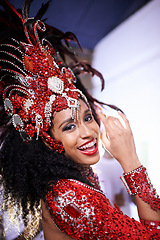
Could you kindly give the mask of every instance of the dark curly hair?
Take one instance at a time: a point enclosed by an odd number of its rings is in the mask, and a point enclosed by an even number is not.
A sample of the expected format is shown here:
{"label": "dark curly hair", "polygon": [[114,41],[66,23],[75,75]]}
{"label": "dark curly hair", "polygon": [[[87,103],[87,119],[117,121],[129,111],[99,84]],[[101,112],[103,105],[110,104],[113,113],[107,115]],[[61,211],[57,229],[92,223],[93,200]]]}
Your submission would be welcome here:
{"label": "dark curly hair", "polygon": [[[88,179],[82,174],[83,170],[79,164],[77,164],[63,154],[58,153],[52,149],[46,146],[46,144],[39,138],[38,140],[34,139],[29,143],[25,143],[22,139],[17,131],[11,125],[11,128],[1,147],[0,156],[0,166],[2,177],[1,182],[3,185],[4,197],[4,201],[6,208],[9,208],[8,201],[11,197],[12,201],[13,207],[18,203],[18,210],[16,213],[18,217],[20,214],[20,210],[22,207],[22,216],[24,223],[27,228],[28,222],[28,215],[33,216],[35,215],[35,209],[38,209],[40,203],[40,199],[43,199],[45,202],[45,196],[49,188],[50,184],[54,184],[54,182],[60,179],[75,179],[92,186]],[[28,231],[26,234],[28,239]]]}
{"label": "dark curly hair", "polygon": [[[0,173],[2,176],[1,181],[3,185],[4,195],[4,200],[7,206],[7,201],[11,198],[14,204],[18,204],[19,208],[22,207],[22,216],[26,225],[27,225],[27,217],[30,211],[33,215],[36,207],[37,209],[41,198],[44,199],[51,183],[63,178],[68,179],[75,179],[92,186],[92,185],[84,174],[81,166],[68,158],[63,154],[58,153],[46,146],[46,144],[39,138],[37,141],[34,137],[32,141],[26,144],[12,125],[10,118],[4,111],[2,94],[5,86],[0,81],[0,141],[1,145],[0,150]],[[79,63],[72,51],[70,51],[68,40],[77,40],[74,34],[70,33],[64,33],[59,30],[47,25],[46,24],[47,29],[44,37],[53,43],[55,49],[61,56],[65,64],[65,54],[71,57],[74,62],[70,66],[77,77],[76,87],[82,91],[87,98],[92,110],[94,117],[98,124],[100,123],[96,114],[94,102],[102,103],[95,99],[90,95],[82,84],[78,76],[80,73],[89,72],[93,75],[96,74],[102,79],[102,88],[104,88],[104,81],[102,75],[90,66],[90,65],[83,62]],[[26,37],[20,20],[18,16],[22,11],[16,12],[7,0],[1,0],[4,11],[0,9],[1,17],[0,29],[1,33],[0,43],[11,43],[11,37],[21,41],[26,41]],[[26,0],[23,6],[22,14],[25,19],[28,15],[29,7],[32,0]],[[43,16],[44,12],[48,7],[50,1],[48,1],[39,11],[35,18],[30,21],[35,21]],[[62,44],[60,40],[65,40],[67,47]],[[10,79],[6,77],[6,87]],[[118,110],[115,106],[109,105],[108,106]],[[2,79],[4,73],[0,73]]]}
{"label": "dark curly hair", "polygon": [[12,126],[8,135],[3,143],[1,147],[0,156],[0,161],[1,173],[3,176],[3,183],[6,197],[10,192],[14,198],[19,200],[22,204],[23,209],[25,214],[26,204],[26,199],[31,203],[32,208],[35,202],[39,202],[40,199],[45,199],[45,196],[49,188],[49,183],[53,183],[58,180],[62,178],[69,179],[76,179],[87,184],[91,185],[87,179],[83,176],[80,170],[80,166],[67,157],[63,154],[58,153],[52,149],[46,146],[46,144],[39,138],[38,140],[34,139],[29,143],[25,143],[22,139],[17,131]]}

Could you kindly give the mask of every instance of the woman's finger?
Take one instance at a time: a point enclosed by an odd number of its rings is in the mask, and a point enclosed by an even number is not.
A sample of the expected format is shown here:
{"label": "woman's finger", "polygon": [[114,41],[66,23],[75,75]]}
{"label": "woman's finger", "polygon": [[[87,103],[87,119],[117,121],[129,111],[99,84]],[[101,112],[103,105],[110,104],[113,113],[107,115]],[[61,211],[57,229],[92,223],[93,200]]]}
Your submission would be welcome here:
{"label": "woman's finger", "polygon": [[112,125],[109,123],[108,118],[102,111],[98,109],[97,111],[96,109],[96,112],[99,118],[102,122],[107,132],[110,133],[111,130],[112,132]]}
{"label": "woman's finger", "polygon": [[123,120],[125,124],[126,128],[131,129],[130,126],[129,122],[125,115],[126,114],[124,114],[120,111],[118,111],[118,113],[121,117]]}
{"label": "woman's finger", "polygon": [[112,135],[113,134],[113,130],[119,131],[119,130],[124,128],[122,124],[119,119],[111,116],[106,116],[102,111],[98,110],[97,109],[97,113],[105,128],[108,134],[108,135]]}
{"label": "woman's finger", "polygon": [[101,138],[103,145],[106,149],[109,149],[110,141],[109,142],[109,137],[106,131],[104,130],[106,129],[102,129],[101,134]]}
{"label": "woman's finger", "polygon": [[[119,128],[117,129],[123,129],[124,128],[121,122],[118,118],[112,117],[111,116],[112,124],[113,124],[115,129]],[[109,121],[110,121],[110,120],[109,119]]]}
{"label": "woman's finger", "polygon": [[101,111],[102,111],[102,107],[99,103],[95,102],[94,101],[94,105]]}

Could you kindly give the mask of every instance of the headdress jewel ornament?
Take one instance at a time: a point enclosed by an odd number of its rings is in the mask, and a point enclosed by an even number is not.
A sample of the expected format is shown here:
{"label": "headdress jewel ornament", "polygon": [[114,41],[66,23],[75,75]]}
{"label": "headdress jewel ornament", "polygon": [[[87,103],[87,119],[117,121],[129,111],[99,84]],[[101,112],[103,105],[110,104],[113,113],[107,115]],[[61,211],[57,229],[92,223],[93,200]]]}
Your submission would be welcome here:
{"label": "headdress jewel ornament", "polygon": [[[10,75],[10,78],[16,80],[16,83],[8,85],[4,90],[3,96],[5,112],[12,117],[12,122],[15,128],[19,131],[21,136],[26,141],[30,141],[35,134],[37,140],[39,136],[43,139],[54,149],[60,153],[64,150],[61,142],[53,140],[51,136],[47,132],[51,125],[51,119],[54,112],[57,112],[67,108],[71,108],[71,116],[74,120],[78,118],[79,102],[78,100],[81,95],[87,101],[82,92],[74,86],[76,78],[71,69],[66,67],[62,67],[62,63],[55,59],[55,51],[49,42],[45,39],[40,40],[38,36],[38,30],[44,32],[46,29],[45,25],[42,21],[38,20],[34,23],[34,33],[36,41],[36,44],[32,44],[29,35],[27,31],[26,24],[29,19],[23,20],[22,21],[26,36],[28,40],[28,44],[20,41],[12,40],[16,43],[12,45],[8,44],[1,44],[1,47],[8,49],[1,51],[5,55],[11,60],[3,59],[0,61],[13,67],[6,69],[2,67],[1,71],[6,71],[6,75]],[[5,81],[5,74],[1,80],[1,81]],[[14,63],[18,61],[18,65]],[[20,55],[22,57],[16,57]]]}

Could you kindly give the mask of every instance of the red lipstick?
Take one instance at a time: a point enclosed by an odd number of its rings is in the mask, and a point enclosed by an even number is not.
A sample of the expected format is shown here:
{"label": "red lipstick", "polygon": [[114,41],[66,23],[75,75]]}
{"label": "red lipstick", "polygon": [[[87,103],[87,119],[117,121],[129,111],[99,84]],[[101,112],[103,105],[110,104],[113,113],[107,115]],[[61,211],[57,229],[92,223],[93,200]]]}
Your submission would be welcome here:
{"label": "red lipstick", "polygon": [[98,149],[97,144],[96,147],[92,150],[84,150],[80,152],[84,154],[87,155],[93,155],[97,153]]}
{"label": "red lipstick", "polygon": [[[94,139],[90,141],[89,141],[81,146],[82,147],[78,148],[79,151],[84,154],[87,155],[91,156],[92,155],[96,154],[98,150],[97,141],[98,140]],[[87,147],[87,143],[88,144],[94,141],[94,144],[92,146],[88,145]],[[84,147],[86,144],[86,148],[83,149],[83,145]]]}

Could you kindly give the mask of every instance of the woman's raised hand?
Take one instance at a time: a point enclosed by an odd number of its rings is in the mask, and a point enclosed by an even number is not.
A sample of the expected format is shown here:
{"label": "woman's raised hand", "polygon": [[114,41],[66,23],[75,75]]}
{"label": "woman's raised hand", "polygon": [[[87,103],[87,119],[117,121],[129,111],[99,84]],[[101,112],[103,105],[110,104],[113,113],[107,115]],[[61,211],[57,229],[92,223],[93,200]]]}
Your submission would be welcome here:
{"label": "woman's raised hand", "polygon": [[114,158],[118,160],[122,167],[125,172],[128,172],[140,166],[141,164],[139,160],[137,155],[134,141],[133,136],[128,119],[126,117],[121,111],[118,111],[118,113],[122,119],[124,123],[123,125],[120,120],[118,118],[110,116],[106,116],[99,107],[96,111],[105,128],[104,130],[103,128],[101,135],[101,139],[104,145],[104,146],[110,153]]}

